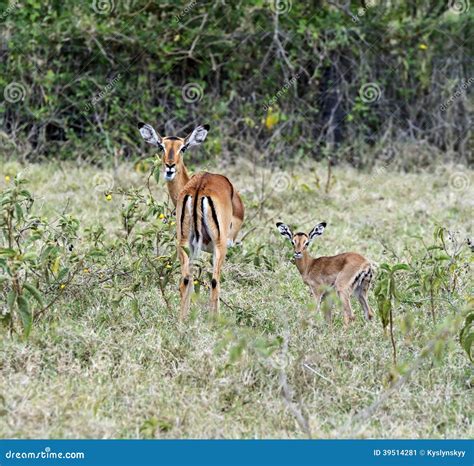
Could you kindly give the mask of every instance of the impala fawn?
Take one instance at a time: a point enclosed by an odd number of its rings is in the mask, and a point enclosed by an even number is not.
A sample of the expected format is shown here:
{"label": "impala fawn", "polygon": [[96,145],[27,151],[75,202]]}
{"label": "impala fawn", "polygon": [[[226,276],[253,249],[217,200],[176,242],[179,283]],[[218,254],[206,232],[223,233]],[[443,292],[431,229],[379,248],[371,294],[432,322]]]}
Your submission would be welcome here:
{"label": "impala fawn", "polygon": [[316,301],[318,312],[324,294],[328,286],[335,289],[342,303],[344,310],[344,321],[346,326],[355,318],[350,303],[350,297],[354,294],[358,299],[364,311],[366,321],[372,319],[374,315],[368,303],[367,296],[373,274],[373,268],[370,262],[361,255],[353,252],[342,253],[334,256],[313,258],[308,251],[308,247],[316,237],[322,235],[326,226],[325,222],[319,223],[308,234],[300,232],[293,234],[287,225],[280,222],[276,225],[281,235],[290,240],[294,247],[294,256],[297,267],[305,284],[308,285]]}
{"label": "impala fawn", "polygon": [[139,123],[138,127],[145,141],[162,149],[163,153],[164,176],[168,184],[170,196],[176,208],[178,256],[181,264],[181,280],[179,288],[181,297],[180,318],[184,319],[188,314],[193,286],[192,272],[193,260],[201,250],[213,253],[213,268],[211,284],[211,311],[217,314],[219,307],[220,277],[228,246],[234,244],[244,218],[244,206],[239,194],[226,176],[204,172],[189,176],[181,155],[189,148],[201,144],[205,139],[209,129],[208,125],[198,126],[185,139],[174,136],[162,138],[150,124]]}

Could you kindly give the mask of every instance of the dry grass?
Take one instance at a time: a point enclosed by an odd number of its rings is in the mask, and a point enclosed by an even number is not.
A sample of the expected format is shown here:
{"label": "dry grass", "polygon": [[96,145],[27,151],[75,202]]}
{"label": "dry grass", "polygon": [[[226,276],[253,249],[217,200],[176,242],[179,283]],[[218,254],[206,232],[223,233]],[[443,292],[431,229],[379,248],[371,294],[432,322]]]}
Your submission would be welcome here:
{"label": "dry grass", "polygon": [[[357,322],[347,330],[342,327],[342,312],[338,311],[332,328],[314,311],[308,292],[291,260],[290,248],[276,232],[273,223],[279,219],[308,231],[316,221],[327,220],[326,233],[312,246],[312,254],[333,254],[347,250],[357,250],[376,262],[410,261],[419,235],[430,241],[435,225],[440,224],[466,235],[471,227],[473,173],[446,165],[434,173],[404,174],[388,172],[362,173],[346,167],[335,168],[335,179],[329,194],[324,194],[324,165],[309,164],[295,168],[290,175],[272,174],[242,161],[238,167],[216,168],[229,174],[243,194],[247,208],[246,238],[242,247],[230,252],[225,268],[222,315],[218,321],[209,321],[203,300],[197,300],[191,320],[182,326],[166,309],[157,288],[144,289],[138,294],[142,319],[134,316],[126,299],[113,309],[104,290],[86,289],[66,299],[36,326],[28,342],[2,337],[0,344],[0,437],[57,438],[177,437],[214,438],[296,438],[305,436],[281,394],[282,366],[297,410],[308,420],[313,437],[457,438],[473,436],[472,368],[455,339],[447,347],[439,364],[427,359],[413,375],[374,415],[345,430],[352,417],[377,399],[386,388],[392,370],[390,344],[379,321],[366,325],[356,304]],[[70,165],[46,164],[26,166],[32,192],[40,199],[36,207],[46,217],[66,208],[86,225],[104,222],[111,238],[120,233],[120,195],[108,203],[94,189],[95,168]],[[435,331],[425,304],[420,309],[402,303],[396,310],[396,334],[401,365],[409,366]],[[142,186],[147,178],[125,163],[114,172],[115,187]],[[259,348],[288,332],[288,354],[277,351],[268,356]],[[264,253],[273,269],[255,266],[250,255],[260,245],[266,245]],[[453,313],[453,308],[439,303],[437,311],[442,319]],[[405,317],[411,316],[413,329],[407,336],[402,331]],[[165,198],[165,186],[161,183],[152,187],[157,197]],[[2,171],[14,173],[25,168],[8,162]],[[237,346],[243,348],[240,357],[231,358]],[[454,302],[454,309],[463,307],[463,298]]]}

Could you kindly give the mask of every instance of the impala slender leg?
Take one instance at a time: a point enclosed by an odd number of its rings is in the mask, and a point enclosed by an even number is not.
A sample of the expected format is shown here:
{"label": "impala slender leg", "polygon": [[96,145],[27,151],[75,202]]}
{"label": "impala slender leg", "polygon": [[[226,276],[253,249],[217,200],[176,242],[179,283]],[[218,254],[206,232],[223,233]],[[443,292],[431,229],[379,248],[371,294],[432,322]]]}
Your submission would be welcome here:
{"label": "impala slender leg", "polygon": [[236,243],[237,236],[241,228],[241,226],[243,222],[244,221],[239,218],[234,216],[232,219],[232,224],[231,228],[229,232],[229,238],[228,245],[235,245]]}
{"label": "impala slender leg", "polygon": [[316,310],[318,313],[321,312],[321,307],[322,295],[324,294],[316,290],[313,290],[313,295],[316,302],[316,306],[317,306]]}
{"label": "impala slender leg", "polygon": [[188,242],[184,241],[179,244],[178,249],[178,256],[180,261],[181,267],[181,281],[179,286],[181,299],[180,306],[180,320],[184,320],[187,316],[189,311],[190,305],[190,301],[191,295],[193,291],[192,268],[192,264],[186,251],[184,247]]}
{"label": "impala slender leg", "polygon": [[214,261],[213,274],[211,282],[211,300],[210,305],[211,313],[216,314],[219,312],[219,304],[220,284],[220,280],[221,270],[225,259],[227,247],[225,242],[219,242],[215,244],[214,253]]}
{"label": "impala slender leg", "polygon": [[364,316],[367,321],[372,320],[374,316],[374,314],[368,302],[367,298],[367,294],[369,289],[370,283],[370,279],[368,280],[364,280],[361,284],[356,291],[357,297],[364,311]]}
{"label": "impala slender leg", "polygon": [[358,299],[364,311],[364,316],[367,321],[372,320],[374,316],[373,312],[370,307],[367,300],[367,299],[368,298],[361,293],[358,295]]}
{"label": "impala slender leg", "polygon": [[344,322],[347,327],[351,321],[355,319],[350,302],[349,293],[345,290],[338,290],[338,294],[343,306],[344,312]]}

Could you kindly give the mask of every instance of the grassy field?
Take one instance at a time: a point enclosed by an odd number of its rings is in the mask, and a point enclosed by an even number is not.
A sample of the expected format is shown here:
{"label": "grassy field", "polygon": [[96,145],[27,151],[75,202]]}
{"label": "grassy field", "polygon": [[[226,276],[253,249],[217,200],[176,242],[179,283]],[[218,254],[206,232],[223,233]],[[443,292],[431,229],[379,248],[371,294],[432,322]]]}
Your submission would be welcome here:
{"label": "grassy field", "polygon": [[[335,168],[330,191],[325,193],[325,164],[309,163],[284,172],[271,172],[241,160],[237,166],[206,167],[229,175],[243,195],[247,210],[243,244],[230,251],[225,266],[220,319],[209,320],[206,304],[208,293],[205,275],[189,321],[181,325],[177,320],[179,270],[174,262],[167,290],[171,305],[166,306],[159,287],[148,280],[134,288],[134,305],[128,296],[112,306],[111,297],[127,280],[107,282],[107,268],[86,264],[57,300],[34,325],[28,341],[0,329],[0,437],[51,438],[282,438],[323,437],[440,438],[473,437],[473,367],[457,340],[457,328],[438,345],[434,339],[465,308],[470,289],[468,264],[471,251],[464,245],[456,293],[441,288],[435,298],[436,323],[432,322],[430,300],[413,286],[426,254],[422,241],[431,245],[436,225],[455,232],[461,242],[471,233],[473,205],[473,171],[448,165],[429,172],[405,174],[379,168],[365,173],[343,166]],[[357,302],[352,302],[357,320],[346,330],[342,324],[342,310],[336,309],[332,326],[316,310],[293,262],[291,246],[278,233],[274,225],[278,219],[307,232],[318,221],[327,220],[326,232],[311,245],[312,255],[331,255],[345,251],[358,251],[376,263],[407,263],[413,270],[398,273],[402,300],[394,306],[394,331],[399,363],[393,366],[391,340],[385,334],[379,317],[367,325]],[[2,164],[1,190],[9,184],[4,178],[22,172],[35,199],[33,212],[49,220],[67,211],[81,221],[77,248],[85,241],[87,228],[101,223],[105,227],[105,244],[124,239],[121,215],[124,199],[121,189],[145,188],[148,175],[126,163],[113,170],[57,163],[23,166],[9,162]],[[151,180],[150,187],[156,200],[166,201],[166,188],[162,179],[158,184]],[[112,195],[106,201],[101,184],[110,184]],[[436,359],[421,352],[431,342]],[[375,310],[376,302],[372,289],[368,298]],[[209,261],[205,254],[200,265],[208,269]],[[145,221],[132,234],[146,227]]]}

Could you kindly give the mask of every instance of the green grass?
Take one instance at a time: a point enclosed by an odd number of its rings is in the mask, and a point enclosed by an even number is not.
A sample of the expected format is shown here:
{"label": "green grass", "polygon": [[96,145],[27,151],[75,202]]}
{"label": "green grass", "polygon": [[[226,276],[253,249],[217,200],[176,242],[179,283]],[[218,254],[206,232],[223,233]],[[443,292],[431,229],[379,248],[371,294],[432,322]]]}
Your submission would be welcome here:
{"label": "green grass", "polygon": [[[110,305],[111,289],[78,277],[74,284],[35,326],[28,341],[0,330],[0,437],[51,438],[182,438],[300,438],[306,436],[282,393],[282,382],[291,394],[293,407],[307,419],[313,437],[442,438],[473,437],[472,366],[453,335],[437,359],[426,357],[406,381],[373,414],[353,423],[354,416],[375,402],[395,380],[415,363],[420,352],[446,320],[461,312],[469,295],[469,274],[465,272],[457,295],[442,294],[435,304],[439,324],[433,325],[426,298],[417,306],[405,302],[395,305],[395,336],[398,347],[398,368],[393,367],[390,339],[385,335],[379,318],[367,325],[357,303],[352,302],[357,318],[347,330],[342,326],[342,309],[334,310],[334,325],[328,325],[321,315],[316,314],[308,291],[291,260],[291,248],[277,232],[273,224],[280,219],[306,232],[318,221],[328,221],[326,232],[311,245],[312,255],[331,255],[345,251],[358,251],[376,263],[411,263],[420,253],[419,235],[429,244],[436,224],[458,232],[461,239],[471,233],[473,172],[450,166],[441,167],[433,173],[402,174],[388,171],[365,173],[346,167],[337,167],[330,193],[324,194],[325,166],[307,163],[279,177],[242,160],[237,167],[210,167],[229,176],[242,193],[247,209],[243,244],[229,253],[224,269],[221,315],[217,321],[209,320],[204,288],[193,304],[191,319],[182,325],[177,320],[177,272],[170,286],[172,313],[166,307],[157,286],[142,286],[137,293],[140,314],[133,313],[129,298],[114,306]],[[80,219],[82,228],[102,222],[110,241],[123,236],[120,220],[122,197],[115,192],[110,203],[94,187],[94,177],[100,171],[92,167],[50,163],[23,167],[14,163],[4,163],[2,175],[24,171],[36,200],[35,210],[49,219],[66,210]],[[114,171],[103,170],[115,178],[115,189],[145,186],[147,175],[138,173],[128,164],[122,164]],[[256,266],[251,255],[262,244],[267,265]],[[167,199],[163,180],[151,187],[157,199]],[[400,286],[408,296],[408,280],[402,275]],[[281,338],[288,338],[288,353],[282,353]],[[376,308],[372,291],[368,298]]]}

